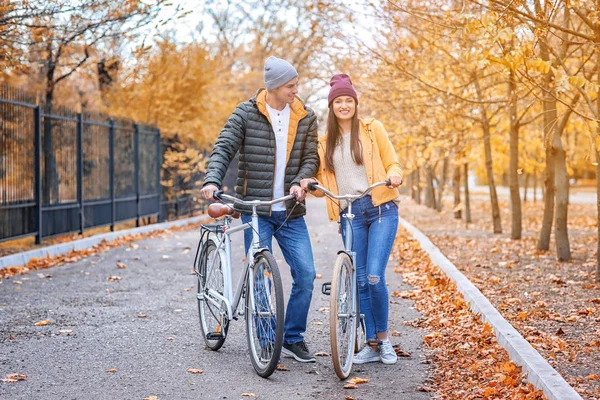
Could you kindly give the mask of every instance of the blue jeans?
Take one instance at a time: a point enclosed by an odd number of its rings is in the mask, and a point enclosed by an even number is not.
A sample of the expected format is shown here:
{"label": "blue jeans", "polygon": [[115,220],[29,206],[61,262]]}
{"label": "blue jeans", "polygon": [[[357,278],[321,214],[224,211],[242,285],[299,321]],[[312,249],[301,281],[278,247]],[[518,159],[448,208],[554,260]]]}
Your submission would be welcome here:
{"label": "blue jeans", "polygon": [[[378,332],[386,332],[388,328],[389,296],[385,278],[385,271],[395,238],[398,225],[398,209],[395,203],[391,201],[383,204],[379,207],[374,207],[370,196],[366,196],[353,203],[352,211],[355,216],[352,225],[353,240],[352,248],[356,255],[357,282],[359,289],[359,298],[360,312],[365,315],[366,335],[367,340],[375,339]],[[342,235],[345,240],[346,230],[345,219],[342,219]],[[341,213],[346,214],[347,209]]]}
{"label": "blue jeans", "polygon": [[[259,216],[259,230],[261,241],[261,247],[266,245],[272,252],[272,237],[274,236],[283,254],[286,263],[290,266],[293,283],[285,315],[284,332],[284,343],[291,344],[303,341],[303,335],[306,330],[308,314],[316,275],[311,244],[305,221],[303,217],[288,219],[284,225],[286,211],[274,211],[270,217]],[[252,242],[252,230],[247,228],[244,232],[244,238],[246,254]],[[251,216],[247,214],[242,214],[242,223],[251,221]]]}

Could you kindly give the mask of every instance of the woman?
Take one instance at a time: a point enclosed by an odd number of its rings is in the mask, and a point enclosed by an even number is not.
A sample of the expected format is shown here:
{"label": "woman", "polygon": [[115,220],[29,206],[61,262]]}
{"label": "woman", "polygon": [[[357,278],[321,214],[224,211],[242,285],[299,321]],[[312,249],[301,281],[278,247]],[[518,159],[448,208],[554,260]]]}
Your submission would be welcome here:
{"label": "woman", "polygon": [[[358,97],[347,74],[339,74],[332,77],[328,99],[329,109],[326,134],[319,139],[318,151],[320,159],[320,165],[316,178],[304,179],[300,185],[306,190],[309,182],[316,182],[336,194],[360,194],[375,182],[390,180],[390,186],[375,188],[371,194],[353,203],[353,249],[356,253],[360,308],[365,317],[367,345],[354,356],[354,363],[359,364],[378,361],[388,364],[396,364],[397,356],[388,337],[388,326],[389,296],[385,279],[385,271],[394,241],[398,223],[398,209],[394,201],[398,196],[397,188],[402,182],[402,172],[394,149],[382,124],[374,119],[367,120],[358,118]],[[338,221],[341,207],[345,212],[346,204],[338,204],[327,198],[329,221]],[[345,238],[345,224],[341,223],[342,234]],[[315,191],[314,195],[323,196],[321,192]]]}

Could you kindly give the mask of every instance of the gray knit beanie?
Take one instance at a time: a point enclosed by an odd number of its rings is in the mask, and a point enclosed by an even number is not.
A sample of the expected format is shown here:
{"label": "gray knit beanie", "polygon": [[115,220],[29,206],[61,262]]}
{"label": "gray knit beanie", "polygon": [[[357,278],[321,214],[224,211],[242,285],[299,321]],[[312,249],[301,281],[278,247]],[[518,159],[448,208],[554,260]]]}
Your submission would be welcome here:
{"label": "gray knit beanie", "polygon": [[267,90],[273,90],[285,84],[289,81],[298,76],[296,69],[288,62],[273,56],[271,56],[265,61],[264,70],[264,79]]}

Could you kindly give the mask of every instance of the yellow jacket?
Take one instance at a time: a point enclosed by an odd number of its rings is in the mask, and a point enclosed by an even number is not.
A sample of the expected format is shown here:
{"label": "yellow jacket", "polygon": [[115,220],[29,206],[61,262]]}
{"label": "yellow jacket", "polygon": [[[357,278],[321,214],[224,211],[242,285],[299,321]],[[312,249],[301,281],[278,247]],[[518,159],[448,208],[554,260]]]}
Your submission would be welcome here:
{"label": "yellow jacket", "polygon": [[[369,185],[387,180],[390,175],[402,176],[402,171],[394,148],[382,123],[376,119],[360,120],[360,140],[362,145],[363,159]],[[334,172],[326,170],[325,154],[327,134],[318,139],[318,152],[320,164],[316,177],[320,185],[337,195],[338,189]],[[390,201],[396,199],[399,195],[398,190],[382,186],[374,189],[371,194],[374,207]],[[327,197],[328,216],[330,221],[339,221],[339,206]],[[316,190],[311,193],[318,197],[325,196],[322,192]]]}

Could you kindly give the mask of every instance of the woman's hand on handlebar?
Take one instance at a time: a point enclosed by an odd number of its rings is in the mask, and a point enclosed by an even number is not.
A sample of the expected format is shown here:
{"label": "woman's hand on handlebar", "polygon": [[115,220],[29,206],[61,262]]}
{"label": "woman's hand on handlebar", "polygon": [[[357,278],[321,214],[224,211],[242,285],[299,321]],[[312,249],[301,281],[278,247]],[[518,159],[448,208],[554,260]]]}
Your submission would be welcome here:
{"label": "woman's hand on handlebar", "polygon": [[395,175],[388,177],[387,183],[388,182],[390,182],[386,186],[391,189],[394,188],[395,188],[401,185],[403,181],[401,176],[394,176]]}

